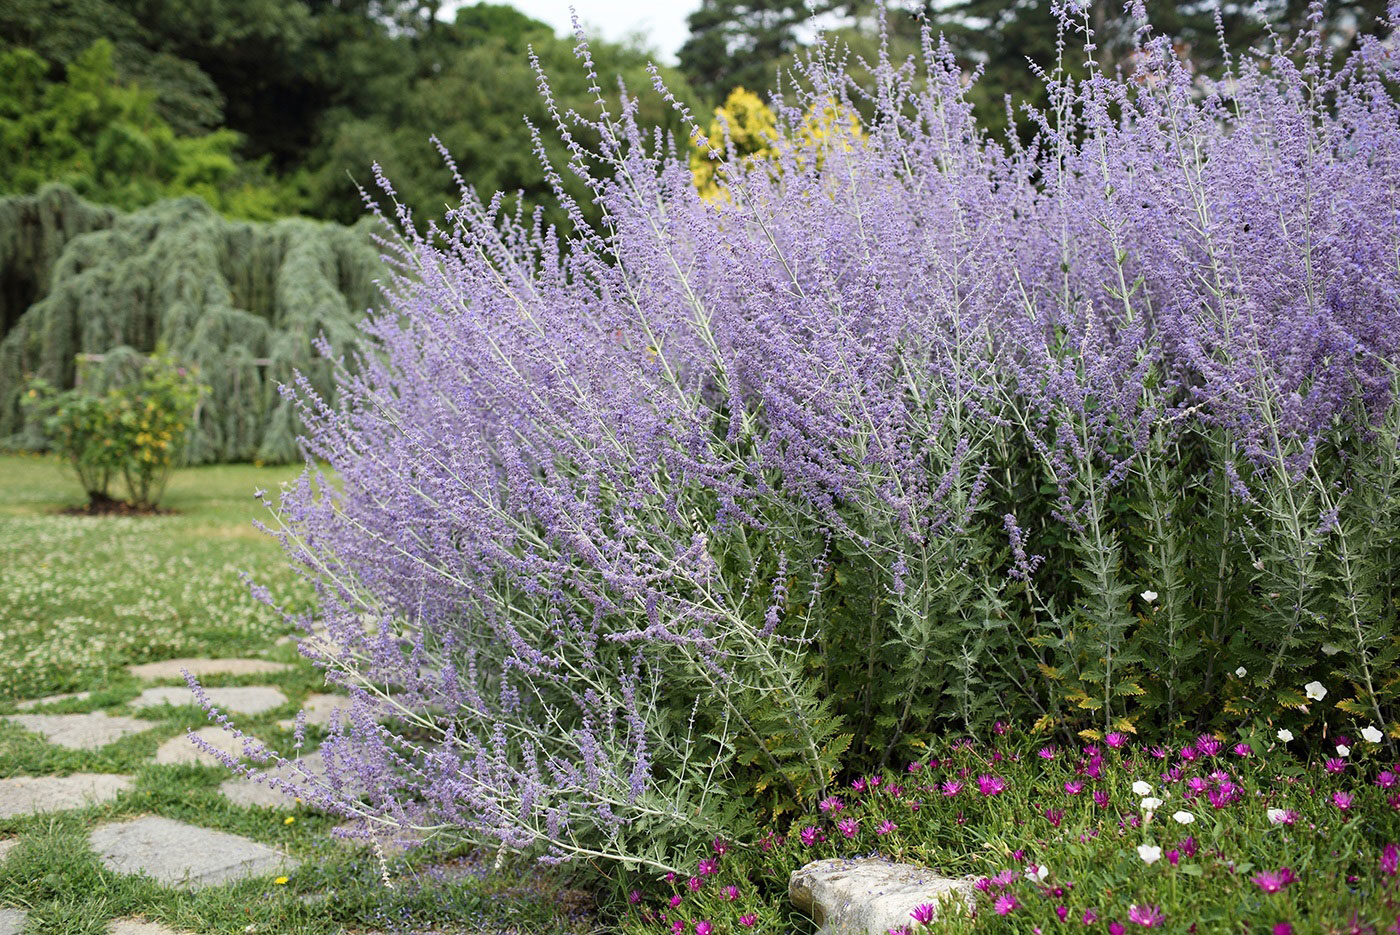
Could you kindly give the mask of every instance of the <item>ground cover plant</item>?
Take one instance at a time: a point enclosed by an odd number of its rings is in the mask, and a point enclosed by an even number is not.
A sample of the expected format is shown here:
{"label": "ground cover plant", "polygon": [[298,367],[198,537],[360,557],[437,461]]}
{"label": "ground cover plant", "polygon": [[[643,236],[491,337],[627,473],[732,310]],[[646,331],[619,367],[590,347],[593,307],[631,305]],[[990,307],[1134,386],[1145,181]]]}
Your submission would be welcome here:
{"label": "ground cover plant", "polygon": [[379,350],[340,373],[336,403],[296,386],[308,453],[336,469],[333,487],[312,469],[279,500],[281,541],[317,590],[314,611],[289,616],[330,636],[309,653],[355,698],[354,716],[322,748],[371,791],[357,798],[342,781],[293,784],[295,791],[342,811],[437,837],[493,842],[545,858],[687,873],[701,839],[752,840],[755,821],[811,809],[846,777],[909,761],[939,731],[989,737],[997,719],[1027,723],[1049,742],[1105,741],[1114,732],[1162,743],[1182,730],[1395,735],[1400,408],[1397,402],[1400,124],[1389,23],[1339,58],[1318,28],[1235,53],[1223,80],[1201,78],[1135,6],[1137,49],[1122,75],[1099,68],[1084,6],[1062,5],[1062,61],[1041,63],[1049,107],[1017,110],[1004,140],[979,131],[959,68],[931,34],[917,60],[849,63],[823,46],[772,104],[775,140],[756,159],[696,125],[691,143],[715,164],[723,196],[697,192],[688,147],[638,130],[634,99],[584,115],[550,107],[573,158],[550,172],[585,179],[607,224],[566,235],[468,190],[446,225],[418,230],[408,209],[384,209],[404,232],[385,245],[398,272],[366,328]]}
{"label": "ground cover plant", "polygon": [[964,737],[937,741],[902,769],[858,776],[784,827],[770,827],[748,842],[714,839],[687,872],[624,881],[623,933],[723,935],[811,931],[814,927],[788,904],[788,875],[811,860],[874,856],[913,862],[973,881],[972,904],[913,908],[905,933],[1104,931],[1234,931],[1289,935],[1307,932],[1391,932],[1400,922],[1400,779],[1392,751],[1375,733],[1327,738],[1268,734],[1188,737],[1177,747],[1147,745],[1113,732],[1102,742],[1060,745],[1000,726],[988,743]]}
{"label": "ground cover plant", "polygon": [[[289,701],[244,723],[261,737],[291,747],[293,730],[279,725],[294,717],[310,693],[324,691],[323,679],[290,645],[276,645],[286,624],[251,598],[241,573],[251,572],[284,601],[303,602],[310,596],[284,565],[276,546],[251,526],[261,509],[252,495],[258,487],[274,487],[295,475],[290,469],[231,465],[177,470],[170,482],[164,515],[122,517],[75,516],[62,511],[82,504],[83,490],[57,457],[0,457],[0,725],[0,780],[86,773],[130,775],[131,787],[111,801],[85,807],[0,817],[0,909],[28,911],[27,931],[49,935],[103,935],[116,918],[140,916],[180,931],[207,933],[440,933],[444,935],[527,932],[587,933],[596,923],[566,878],[546,877],[461,847],[428,847],[379,859],[371,849],[332,834],[342,820],[287,801],[282,809],[236,805],[219,789],[229,774],[221,765],[156,763],[161,745],[186,743],[186,731],[209,723],[195,703],[134,709],[129,704],[145,686],[125,665],[179,657],[250,657],[295,664],[281,673],[206,678],[209,686],[265,684],[279,688]],[[86,836],[99,824],[151,814],[252,839],[303,861],[294,871],[191,891],[102,866]],[[95,750],[61,747],[7,719],[21,702],[61,692],[90,692],[21,712],[54,715],[99,712],[148,720],[149,728]],[[322,737],[322,727],[309,727],[303,734],[304,751]]]}

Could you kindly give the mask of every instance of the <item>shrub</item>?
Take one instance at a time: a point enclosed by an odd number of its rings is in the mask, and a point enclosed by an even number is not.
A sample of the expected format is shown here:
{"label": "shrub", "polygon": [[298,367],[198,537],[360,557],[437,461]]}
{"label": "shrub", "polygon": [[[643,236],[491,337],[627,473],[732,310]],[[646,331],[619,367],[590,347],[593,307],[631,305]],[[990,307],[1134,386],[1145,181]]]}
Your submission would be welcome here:
{"label": "shrub", "polygon": [[1302,761],[1304,736],[1286,744],[1272,735],[1181,737],[1170,747],[1141,745],[1115,733],[1109,743],[1062,746],[1019,733],[982,743],[959,737],[938,741],[901,771],[861,775],[792,822],[745,841],[704,840],[701,859],[678,874],[619,880],[619,930],[626,935],[705,932],[727,935],[812,931],[813,926],[788,904],[790,873],[815,859],[878,857],[929,866],[942,875],[975,879],[974,905],[942,907],[942,919],[926,925],[911,918],[905,934],[1135,930],[1274,932],[1389,931],[1400,915],[1400,779],[1389,748],[1359,737],[1311,738],[1316,745]]}
{"label": "shrub", "polygon": [[[873,88],[856,87],[826,49],[803,67],[794,100],[772,102],[783,143],[773,160],[716,159],[729,198],[702,199],[685,156],[637,131],[631,103],[586,121],[603,142],[595,153],[576,145],[567,170],[586,178],[609,223],[603,233],[558,234],[466,192],[449,228],[416,232],[406,211],[385,307],[366,324],[380,350],[341,378],[335,407],[300,388],[307,452],[338,472],[335,486],[312,471],[282,499],[284,545],[319,588],[320,638],[304,649],[354,690],[357,715],[322,748],[343,777],[360,777],[363,802],[335,783],[322,796],[383,821],[536,851],[550,859],[616,859],[676,870],[690,842],[822,799],[843,767],[867,771],[909,757],[934,730],[981,734],[1008,712],[1061,739],[1290,719],[1337,728],[1359,717],[1394,729],[1400,411],[1397,407],[1400,107],[1389,92],[1394,54],[1375,36],[1339,63],[1316,31],[1237,62],[1223,83],[1200,78],[1144,25],[1131,71],[1119,80],[1096,67],[1087,21],[1066,6],[1065,30],[1085,33],[1086,78],[1047,73],[1050,109],[1025,113],[1034,142],[994,141],[979,132],[952,56],[926,35],[922,63],[876,62]],[[869,110],[861,135],[810,133],[809,113],[854,113]],[[584,118],[555,112],[566,141]]]}
{"label": "shrub", "polygon": [[23,400],[27,408],[43,413],[43,427],[54,450],[72,466],[90,504],[110,500],[109,490],[112,477],[120,471],[122,458],[115,436],[117,409],[113,398],[74,391],[59,393],[46,381],[38,378],[31,383]]}

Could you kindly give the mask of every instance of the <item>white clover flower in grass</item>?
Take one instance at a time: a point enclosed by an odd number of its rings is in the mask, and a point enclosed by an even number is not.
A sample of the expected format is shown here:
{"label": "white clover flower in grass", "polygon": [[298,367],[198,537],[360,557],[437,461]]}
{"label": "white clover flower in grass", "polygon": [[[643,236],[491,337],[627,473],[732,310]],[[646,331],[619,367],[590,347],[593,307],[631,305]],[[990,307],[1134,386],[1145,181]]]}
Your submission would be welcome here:
{"label": "white clover flower in grass", "polygon": [[1171,816],[1178,824],[1187,825],[1193,823],[1195,819],[1194,815],[1190,812],[1182,810],[1178,810]]}
{"label": "white clover flower in grass", "polygon": [[1140,594],[1143,600],[1149,603],[1156,601],[1159,596],[1157,592],[1150,590],[1145,590]]}
{"label": "white clover flower in grass", "polygon": [[1284,727],[1277,732],[1277,736],[1279,740],[1285,743],[1291,742],[1294,738],[1293,733]]}
{"label": "white clover flower in grass", "polygon": [[1137,852],[1141,860],[1146,864],[1151,865],[1160,859],[1162,854],[1162,850],[1160,846],[1144,844],[1137,847]]}
{"label": "white clover flower in grass", "polygon": [[1140,804],[1142,809],[1149,812],[1154,811],[1162,805],[1162,799],[1154,797],[1147,797],[1142,799]]}
{"label": "white clover flower in grass", "polygon": [[1304,685],[1305,694],[1310,700],[1319,701],[1323,700],[1327,694],[1327,689],[1318,681],[1315,680]]}
{"label": "white clover flower in grass", "polygon": [[1361,730],[1362,737],[1368,742],[1373,744],[1380,743],[1384,736],[1382,732],[1373,725],[1369,725]]}
{"label": "white clover flower in grass", "polygon": [[1152,787],[1146,781],[1138,780],[1131,787],[1134,794],[1138,796],[1146,796],[1151,793]]}
{"label": "white clover flower in grass", "polygon": [[1246,668],[1240,665],[1235,671],[1235,675],[1240,678],[1244,678],[1247,674]]}

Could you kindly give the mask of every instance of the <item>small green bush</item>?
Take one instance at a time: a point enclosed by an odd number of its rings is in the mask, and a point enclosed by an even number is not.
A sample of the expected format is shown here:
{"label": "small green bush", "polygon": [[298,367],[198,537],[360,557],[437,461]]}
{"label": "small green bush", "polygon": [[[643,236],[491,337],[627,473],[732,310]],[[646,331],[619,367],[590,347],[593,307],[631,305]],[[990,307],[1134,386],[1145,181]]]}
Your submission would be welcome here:
{"label": "small green bush", "polygon": [[109,489],[113,476],[119,472],[123,476],[132,507],[143,510],[153,509],[160,500],[171,472],[182,459],[186,436],[206,387],[200,386],[193,371],[158,353],[148,358],[137,358],[130,381],[97,394],[79,387],[60,393],[42,378],[32,381],[24,403],[41,412],[45,431],[53,448],[73,466],[91,505],[111,500]]}

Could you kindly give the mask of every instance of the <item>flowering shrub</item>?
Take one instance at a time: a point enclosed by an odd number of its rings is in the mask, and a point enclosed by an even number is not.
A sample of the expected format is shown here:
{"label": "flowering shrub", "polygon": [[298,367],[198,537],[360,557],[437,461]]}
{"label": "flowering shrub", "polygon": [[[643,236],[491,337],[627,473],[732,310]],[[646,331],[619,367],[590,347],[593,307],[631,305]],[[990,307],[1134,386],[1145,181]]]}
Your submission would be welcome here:
{"label": "flowering shrub", "polygon": [[1392,931],[1400,920],[1400,769],[1384,746],[1357,738],[1337,737],[1325,747],[1345,768],[1330,770],[1322,753],[1303,763],[1273,736],[1188,737],[1169,747],[1144,745],[1113,732],[1106,742],[1064,745],[1028,737],[1000,736],[985,744],[963,739],[939,742],[901,771],[862,775],[829,796],[779,834],[775,828],[745,842],[715,840],[697,863],[678,874],[621,880],[621,931],[627,935],[781,933],[811,931],[788,904],[788,875],[813,859],[872,856],[911,861],[975,881],[973,905],[913,907],[907,933],[1134,931],[1146,928],[1273,933]]}
{"label": "flowering shrub", "polygon": [[[700,197],[686,155],[637,129],[633,101],[587,118],[550,109],[607,222],[599,232],[560,194],[577,227],[568,236],[465,192],[448,228],[419,231],[401,208],[386,306],[365,325],[381,350],[342,374],[336,406],[299,387],[308,453],[336,469],[334,485],[312,471],[281,499],[283,543],[320,590],[307,651],[353,691],[355,716],[322,747],[336,779],[298,790],[383,822],[533,850],[552,860],[582,858],[679,871],[686,843],[824,799],[842,768],[865,771],[910,758],[933,730],[985,731],[1008,712],[1061,740],[1234,724],[1395,732],[1400,410],[1394,361],[1400,358],[1400,107],[1388,92],[1395,52],[1377,37],[1336,63],[1320,34],[1237,60],[1223,83],[1201,79],[1144,25],[1130,71],[1120,80],[1098,69],[1086,35],[1084,79],[1049,71],[1050,109],[1029,114],[1031,144],[980,134],[951,54],[925,36],[922,62],[871,64],[872,87],[857,86],[824,50],[804,65],[795,100],[773,102],[781,144],[759,161],[713,155],[727,198]],[[861,133],[810,133],[810,114],[860,114]],[[1065,31],[1088,31],[1075,9],[1065,8]]]}

